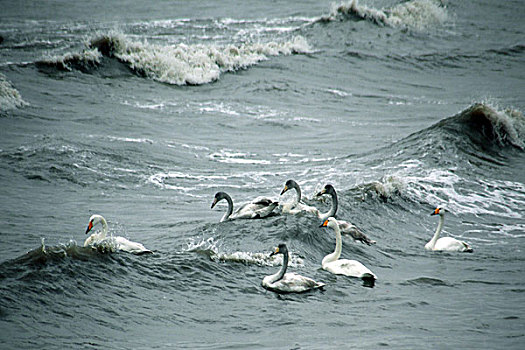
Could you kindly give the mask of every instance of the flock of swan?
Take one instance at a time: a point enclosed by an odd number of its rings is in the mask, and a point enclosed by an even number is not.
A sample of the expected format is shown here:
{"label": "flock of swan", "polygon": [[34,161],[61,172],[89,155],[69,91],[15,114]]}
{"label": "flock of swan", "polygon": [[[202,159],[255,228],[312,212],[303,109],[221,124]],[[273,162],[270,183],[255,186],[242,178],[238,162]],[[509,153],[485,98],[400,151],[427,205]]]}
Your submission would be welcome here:
{"label": "flock of swan", "polygon": [[[335,231],[336,241],[335,251],[323,257],[321,265],[323,269],[331,273],[359,278],[372,285],[377,277],[373,272],[357,260],[339,259],[342,251],[342,234],[349,235],[356,241],[369,245],[377,243],[368,237],[354,225],[346,221],[334,219],[338,206],[337,194],[333,185],[327,184],[316,196],[330,195],[331,199],[330,209],[324,213],[314,207],[301,202],[301,188],[294,180],[287,180],[281,194],[294,189],[296,194],[291,202],[282,204],[267,198],[259,197],[252,201],[243,205],[234,211],[232,198],[225,192],[217,192],[212,203],[212,210],[219,201],[224,200],[228,203],[228,208],[220,222],[237,219],[250,219],[263,218],[275,214],[275,209],[280,207],[282,214],[310,213],[322,221],[321,227],[326,227]],[[313,289],[322,288],[325,284],[295,273],[287,273],[289,254],[286,244],[282,243],[269,255],[283,254],[283,262],[279,272],[263,278],[262,285],[266,289],[282,293],[302,293]],[[106,220],[100,215],[95,214],[90,217],[86,234],[92,231],[99,223],[102,227],[100,232],[93,233],[85,241],[84,246],[94,246],[110,239],[117,249],[136,254],[151,253],[153,252],[140,243],[133,242],[123,237],[107,237],[108,227]],[[438,226],[431,240],[425,245],[425,249],[436,251],[473,252],[472,248],[465,242],[451,237],[439,237],[443,227],[445,212],[444,208],[438,208],[430,215],[440,215]]]}

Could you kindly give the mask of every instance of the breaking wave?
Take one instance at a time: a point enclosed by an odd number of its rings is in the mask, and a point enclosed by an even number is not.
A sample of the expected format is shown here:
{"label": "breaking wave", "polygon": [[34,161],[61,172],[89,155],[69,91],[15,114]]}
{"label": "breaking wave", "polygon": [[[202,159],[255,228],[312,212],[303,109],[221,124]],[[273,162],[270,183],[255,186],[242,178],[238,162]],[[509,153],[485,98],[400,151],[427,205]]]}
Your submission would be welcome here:
{"label": "breaking wave", "polygon": [[[197,242],[192,241],[188,243],[187,251],[207,255],[212,261],[221,262],[229,262],[240,263],[248,265],[269,266],[278,266],[282,265],[283,259],[282,255],[278,255],[270,256],[269,252],[264,253],[262,252],[245,252],[241,251],[229,252],[222,252],[219,247],[219,245],[212,236],[211,238]],[[304,263],[302,258],[293,253],[289,253],[289,266],[302,266]]]}
{"label": "breaking wave", "polygon": [[27,104],[22,98],[18,90],[16,90],[3,74],[0,73],[0,112],[6,111],[12,109],[23,107]]}
{"label": "breaking wave", "polygon": [[208,83],[218,80],[223,73],[245,69],[267,59],[271,56],[286,55],[312,52],[310,46],[303,37],[297,36],[289,41],[277,42],[232,44],[228,45],[192,44],[163,45],[150,43],[146,41],[134,41],[121,34],[108,34],[93,38],[87,45],[83,52],[46,59],[38,63],[62,70],[69,70],[73,69],[86,70],[100,65],[103,57],[114,58],[121,62],[138,75],[161,82],[176,85],[199,85]]}
{"label": "breaking wave", "polygon": [[377,9],[359,4],[358,0],[352,0],[352,1],[333,6],[330,16],[324,20],[332,20],[342,17],[340,16],[366,20],[381,26],[404,27],[412,28],[420,30],[437,25],[441,24],[447,20],[447,13],[445,8],[439,5],[436,1],[428,0],[414,0],[401,3],[391,8],[381,9]]}
{"label": "breaking wave", "polygon": [[488,104],[482,103],[476,103],[471,106],[456,116],[442,121],[436,125],[450,131],[462,133],[468,136],[475,143],[481,145],[497,145],[501,147],[509,145],[513,146],[522,150],[525,149],[525,118],[522,112],[511,108],[501,110]]}

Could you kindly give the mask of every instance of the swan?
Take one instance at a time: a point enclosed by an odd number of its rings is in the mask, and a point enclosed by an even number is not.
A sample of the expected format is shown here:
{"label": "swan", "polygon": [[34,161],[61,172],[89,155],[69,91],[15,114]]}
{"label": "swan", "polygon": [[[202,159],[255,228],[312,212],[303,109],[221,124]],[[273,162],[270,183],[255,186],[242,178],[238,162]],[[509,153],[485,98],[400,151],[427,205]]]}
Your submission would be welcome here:
{"label": "swan", "polygon": [[223,199],[227,201],[228,205],[228,210],[221,219],[220,222],[228,220],[239,219],[250,219],[261,218],[265,217],[269,215],[273,212],[274,208],[278,206],[278,202],[271,200],[267,198],[260,197],[249,203],[244,204],[240,208],[233,212],[233,202],[231,198],[227,193],[223,192],[216,192],[211,208],[213,209],[217,203]]}
{"label": "swan", "polygon": [[[375,244],[377,241],[372,240],[365,235],[361,230],[351,223],[346,221],[341,220],[337,220],[342,235],[349,235],[356,241],[360,241],[365,244],[370,245]],[[332,201],[330,210],[328,212],[319,214],[319,218],[324,221],[330,217],[335,217],[336,212],[338,208],[338,201],[337,194],[334,187],[330,184],[326,184],[320,192],[315,195],[319,197],[326,194],[331,196]]]}
{"label": "swan", "polygon": [[262,286],[267,289],[272,291],[284,293],[302,293],[313,289],[322,288],[325,284],[316,281],[310,278],[299,275],[295,273],[286,273],[289,257],[288,250],[286,244],[282,243],[270,254],[270,257],[277,254],[283,254],[283,263],[279,271],[272,275],[264,277],[262,281]]}
{"label": "swan", "polygon": [[440,215],[440,220],[438,226],[432,238],[425,246],[425,250],[442,251],[450,251],[469,252],[473,252],[473,249],[466,242],[457,240],[457,239],[450,237],[445,237],[439,238],[439,236],[443,227],[445,213],[445,209],[437,207],[431,215]]}
{"label": "swan", "polygon": [[[96,232],[92,234],[86,239],[84,243],[84,247],[91,246],[100,243],[106,239],[108,228],[107,222],[103,216],[95,214],[90,217],[86,232],[87,235],[99,222],[102,226],[102,230],[100,232]],[[145,248],[143,244],[130,241],[126,238],[117,236],[118,237],[112,237],[113,241],[117,244],[117,248],[120,250],[136,254],[153,253],[150,249]]]}
{"label": "swan", "polygon": [[366,280],[374,280],[377,278],[375,274],[361,263],[355,260],[339,259],[342,249],[341,232],[336,219],[331,217],[324,221],[321,227],[328,227],[334,230],[336,234],[336,247],[334,252],[325,256],[322,261],[322,268],[334,274],[340,274],[352,277],[360,278]]}
{"label": "swan", "polygon": [[301,190],[298,184],[293,180],[291,179],[286,182],[284,187],[280,194],[281,195],[292,189],[296,189],[296,196],[294,200],[290,203],[286,203],[282,205],[282,212],[289,214],[298,214],[304,212],[312,213],[319,216],[319,211],[317,208],[305,204],[300,202],[301,200]]}

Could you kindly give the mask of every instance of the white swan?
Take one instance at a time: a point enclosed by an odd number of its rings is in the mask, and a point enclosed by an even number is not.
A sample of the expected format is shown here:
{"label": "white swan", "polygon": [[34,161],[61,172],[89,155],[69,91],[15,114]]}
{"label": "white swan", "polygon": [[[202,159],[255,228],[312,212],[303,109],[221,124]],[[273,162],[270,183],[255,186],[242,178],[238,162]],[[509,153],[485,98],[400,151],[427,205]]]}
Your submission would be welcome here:
{"label": "white swan", "polygon": [[[84,247],[85,247],[100,243],[108,238],[106,236],[108,231],[108,227],[107,222],[104,217],[100,215],[95,214],[90,217],[86,233],[87,235],[99,222],[102,226],[102,230],[100,232],[96,232],[92,234],[86,239],[84,243]],[[120,250],[135,254],[152,253],[152,251],[146,248],[140,243],[133,242],[123,237],[118,236],[116,237],[111,237],[112,241],[116,243],[118,250]]]}
{"label": "white swan", "polygon": [[293,180],[291,179],[286,182],[284,187],[280,195],[282,195],[288,191],[292,189],[296,189],[296,195],[294,199],[291,203],[286,203],[282,204],[282,212],[288,214],[297,214],[305,212],[311,213],[315,215],[319,216],[319,210],[312,206],[307,205],[301,202],[301,190],[298,184]]}
{"label": "white swan", "polygon": [[262,281],[262,286],[267,289],[272,291],[284,293],[302,293],[313,289],[322,288],[325,284],[316,281],[310,278],[299,275],[295,273],[286,273],[289,257],[287,246],[283,242],[269,255],[271,256],[278,254],[283,254],[283,263],[279,271],[272,275],[264,277]]}
{"label": "white swan", "polygon": [[216,192],[211,208],[213,209],[216,204],[223,199],[227,201],[228,205],[228,210],[221,219],[220,222],[228,220],[239,219],[253,219],[266,217],[272,213],[274,209],[278,206],[278,202],[273,201],[267,198],[260,197],[249,203],[244,204],[240,208],[233,212],[233,202],[231,198],[227,193],[223,192]]}
{"label": "white swan", "polygon": [[[377,243],[375,241],[370,239],[358,228],[354,225],[349,222],[341,220],[337,220],[337,223],[343,235],[349,235],[356,241],[360,241],[365,244],[370,245]],[[319,218],[324,221],[330,217],[335,217],[338,207],[338,201],[337,194],[334,187],[330,184],[326,184],[320,192],[315,195],[319,197],[326,194],[331,196],[332,201],[330,210],[328,212],[319,214]]]}
{"label": "white swan", "polygon": [[429,250],[438,251],[448,251],[469,252],[473,252],[473,249],[466,242],[457,240],[457,239],[450,237],[445,237],[439,238],[444,222],[445,210],[442,208],[437,208],[429,215],[440,215],[440,218],[438,226],[431,240],[425,245],[425,249]]}
{"label": "white swan", "polygon": [[325,220],[321,226],[330,228],[334,230],[336,234],[336,247],[334,252],[325,256],[322,261],[322,268],[334,274],[340,274],[363,279],[374,280],[377,278],[375,274],[361,263],[355,260],[339,259],[342,249],[342,244],[340,228],[335,218],[331,217]]}

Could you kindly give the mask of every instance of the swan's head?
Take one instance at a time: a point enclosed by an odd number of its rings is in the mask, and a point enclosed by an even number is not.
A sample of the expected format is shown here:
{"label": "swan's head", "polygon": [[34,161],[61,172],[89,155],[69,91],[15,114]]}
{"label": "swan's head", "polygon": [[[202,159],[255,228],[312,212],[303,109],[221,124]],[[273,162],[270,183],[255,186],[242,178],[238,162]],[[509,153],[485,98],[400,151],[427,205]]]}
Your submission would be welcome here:
{"label": "swan's head", "polygon": [[328,227],[333,229],[338,227],[338,225],[336,220],[334,217],[330,217],[324,221],[320,226],[321,227]]}
{"label": "swan's head", "polygon": [[315,195],[317,196],[321,196],[325,194],[335,195],[335,188],[330,184],[328,184],[324,186],[324,187],[320,192]]}
{"label": "swan's head", "polygon": [[296,189],[298,188],[298,184],[293,180],[291,178],[289,181],[288,179],[281,193],[281,195],[282,195],[288,191],[288,190],[292,189]]}
{"label": "swan's head", "polygon": [[281,254],[285,255],[289,253],[288,252],[286,244],[282,243],[277,247],[276,247],[272,253],[271,252],[270,257],[277,254]]}
{"label": "swan's head", "polygon": [[211,208],[213,209],[216,204],[220,201],[224,199],[228,198],[228,194],[227,194],[224,192],[217,192],[215,195],[214,199],[212,203]]}
{"label": "swan's head", "polygon": [[96,214],[95,214],[90,217],[87,228],[85,233],[87,234],[88,233],[98,224],[106,220],[100,215]]}
{"label": "swan's head", "polygon": [[444,208],[439,207],[437,208],[429,215],[433,216],[431,215],[437,215],[444,216],[445,212],[446,212]]}

